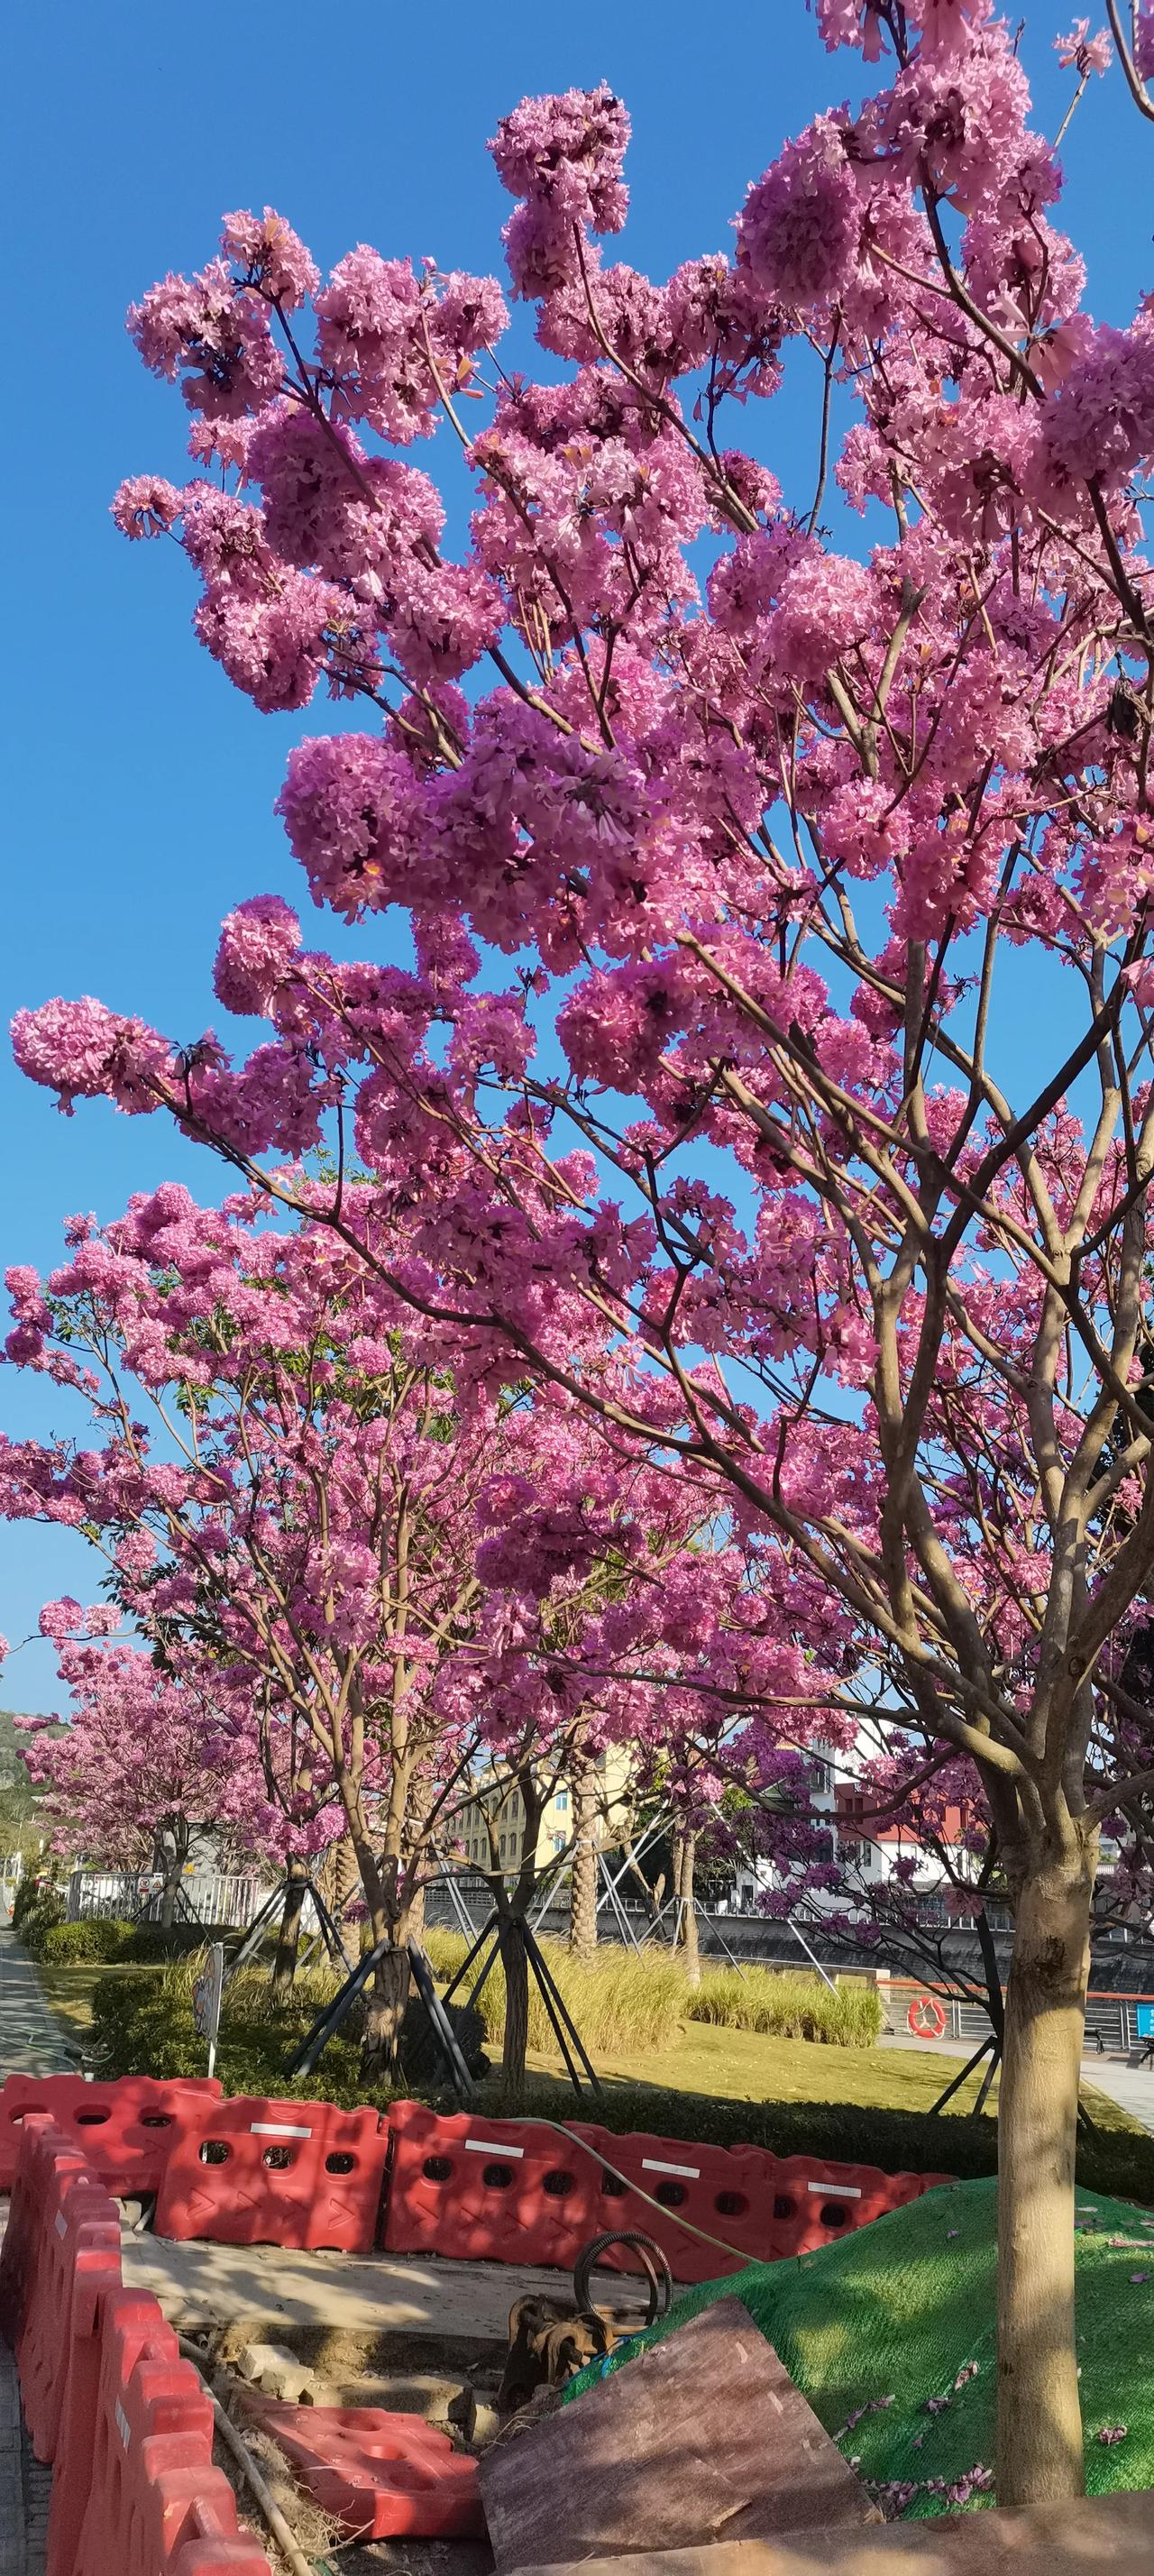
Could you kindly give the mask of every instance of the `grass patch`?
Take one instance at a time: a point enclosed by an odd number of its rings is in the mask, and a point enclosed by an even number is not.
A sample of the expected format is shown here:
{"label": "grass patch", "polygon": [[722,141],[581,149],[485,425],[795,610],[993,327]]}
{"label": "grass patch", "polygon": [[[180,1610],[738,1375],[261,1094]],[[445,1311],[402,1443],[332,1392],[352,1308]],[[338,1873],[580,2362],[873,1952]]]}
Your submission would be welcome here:
{"label": "grass patch", "polygon": [[51,1967],[38,1962],[37,1979],[46,2001],[59,2020],[68,2027],[73,2037],[82,2042],[90,2041],[92,2030],[92,2001],[98,1982],[152,1980],[160,1974],[159,1968],[126,1967],[114,1968],[97,1964]]}

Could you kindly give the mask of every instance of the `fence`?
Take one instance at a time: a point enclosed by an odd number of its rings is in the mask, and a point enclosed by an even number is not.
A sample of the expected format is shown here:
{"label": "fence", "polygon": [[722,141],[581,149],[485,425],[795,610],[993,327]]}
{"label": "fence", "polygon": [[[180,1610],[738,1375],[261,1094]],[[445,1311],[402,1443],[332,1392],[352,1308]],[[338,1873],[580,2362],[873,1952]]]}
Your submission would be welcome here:
{"label": "fence", "polygon": [[[1138,2013],[1140,2006],[1148,2013],[1154,2001],[1150,1994],[1118,1993],[1091,1990],[1087,1999],[1084,2051],[1129,2054],[1145,2043],[1145,2029],[1139,2030]],[[937,1997],[946,2018],[943,2038],[975,2045],[990,2033],[989,2017],[982,2006],[946,1996]],[[883,1998],[889,2001],[891,2026],[900,2032],[905,2030],[908,2006],[920,1994],[930,1990],[912,1981],[893,1979],[881,1987]]]}
{"label": "fence", "polygon": [[[70,1875],[67,1903],[68,1919],[110,1918],[156,1923],[161,1915],[164,1880],[159,1873],[122,1873],[75,1870]],[[175,1920],[241,1929],[249,1925],[270,1891],[257,1875],[198,1872],[182,1878],[178,1891]]]}

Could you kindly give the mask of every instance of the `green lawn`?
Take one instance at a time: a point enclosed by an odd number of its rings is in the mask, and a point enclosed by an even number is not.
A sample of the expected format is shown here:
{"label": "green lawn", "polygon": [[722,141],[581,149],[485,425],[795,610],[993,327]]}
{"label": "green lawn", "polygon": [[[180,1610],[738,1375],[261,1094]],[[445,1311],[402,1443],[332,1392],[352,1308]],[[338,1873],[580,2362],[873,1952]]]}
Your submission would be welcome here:
{"label": "green lawn", "polygon": [[[966,2060],[885,2047],[841,2048],[690,2023],[681,2025],[674,2045],[652,2056],[632,2054],[628,2060],[598,2059],[597,2072],[608,2092],[627,2085],[631,2092],[686,2093],[728,2102],[853,2104],[865,2108],[927,2113]],[[1099,2128],[1137,2131],[1139,2125],[1113,2101],[1084,2084],[1083,2101]],[[559,2054],[531,2053],[534,2088],[547,2086],[573,2100]],[[980,2086],[981,2068],[952,2100],[944,2116],[971,2114]]]}
{"label": "green lawn", "polygon": [[91,1963],[55,1967],[37,1961],[36,1974],[46,2000],[65,2026],[72,2038],[83,2042],[91,2027],[91,1998],[95,1982],[100,1978],[153,1977],[159,1973],[159,1968],[134,1964],[122,1967]]}

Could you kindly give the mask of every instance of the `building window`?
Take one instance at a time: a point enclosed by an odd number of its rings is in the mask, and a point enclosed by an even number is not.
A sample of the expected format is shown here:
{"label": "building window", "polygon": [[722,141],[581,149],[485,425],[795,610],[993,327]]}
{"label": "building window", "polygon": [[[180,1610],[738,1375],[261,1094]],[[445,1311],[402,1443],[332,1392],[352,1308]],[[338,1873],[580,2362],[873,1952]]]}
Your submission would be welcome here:
{"label": "building window", "polygon": [[554,1801],[555,1809],[559,1812],[564,1812],[568,1810],[569,1802],[569,1794],[567,1789],[562,1789],[556,1793]]}
{"label": "building window", "polygon": [[556,1832],[551,1836],[553,1852],[558,1853],[564,1850],[566,1841],[565,1834]]}

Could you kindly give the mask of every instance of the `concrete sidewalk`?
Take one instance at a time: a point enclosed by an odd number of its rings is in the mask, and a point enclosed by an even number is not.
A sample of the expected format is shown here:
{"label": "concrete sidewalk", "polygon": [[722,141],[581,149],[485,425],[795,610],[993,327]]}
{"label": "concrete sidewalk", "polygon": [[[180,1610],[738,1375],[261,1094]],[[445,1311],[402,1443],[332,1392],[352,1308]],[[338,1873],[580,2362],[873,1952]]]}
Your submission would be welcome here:
{"label": "concrete sidewalk", "polygon": [[0,2081],[8,2074],[21,2073],[44,2076],[74,2070],[79,2062],[78,2053],[43,1997],[34,1964],[9,1926],[0,1927]]}
{"label": "concrete sidewalk", "polygon": [[[1083,2053],[1082,2068],[1083,2082],[1111,2098],[1147,2131],[1154,2135],[1154,2065],[1137,2066],[1129,2063],[1125,2057],[1107,2052],[1100,2056],[1091,2050]],[[920,2039],[908,2033],[882,2031],[878,2045],[914,2053],[935,2054],[964,2065],[973,2052],[974,2043],[950,2039]],[[943,2072],[943,2086],[948,2079]]]}

